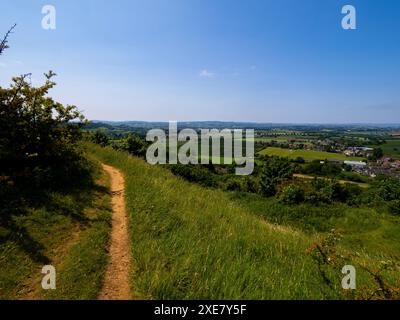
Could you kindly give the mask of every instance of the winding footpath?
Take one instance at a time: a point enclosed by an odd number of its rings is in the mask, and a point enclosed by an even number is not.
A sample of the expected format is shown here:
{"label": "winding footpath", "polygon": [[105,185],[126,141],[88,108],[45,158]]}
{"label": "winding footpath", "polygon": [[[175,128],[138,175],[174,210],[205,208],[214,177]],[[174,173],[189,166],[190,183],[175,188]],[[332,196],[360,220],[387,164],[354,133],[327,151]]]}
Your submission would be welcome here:
{"label": "winding footpath", "polygon": [[98,297],[99,300],[128,300],[132,298],[130,293],[129,276],[131,257],[129,234],[128,220],[126,212],[124,192],[125,188],[125,184],[123,176],[120,171],[110,166],[102,164],[103,168],[110,176],[111,180],[112,208],[112,226],[109,253],[109,260],[103,284]]}

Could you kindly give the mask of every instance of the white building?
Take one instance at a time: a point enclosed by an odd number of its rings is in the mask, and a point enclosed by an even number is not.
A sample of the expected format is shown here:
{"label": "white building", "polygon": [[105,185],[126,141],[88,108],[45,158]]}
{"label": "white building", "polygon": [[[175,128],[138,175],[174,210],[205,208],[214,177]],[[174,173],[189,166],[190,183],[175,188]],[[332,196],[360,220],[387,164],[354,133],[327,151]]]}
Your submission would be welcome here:
{"label": "white building", "polygon": [[352,167],[359,168],[363,168],[367,166],[367,163],[362,161],[344,161],[344,164],[348,165]]}

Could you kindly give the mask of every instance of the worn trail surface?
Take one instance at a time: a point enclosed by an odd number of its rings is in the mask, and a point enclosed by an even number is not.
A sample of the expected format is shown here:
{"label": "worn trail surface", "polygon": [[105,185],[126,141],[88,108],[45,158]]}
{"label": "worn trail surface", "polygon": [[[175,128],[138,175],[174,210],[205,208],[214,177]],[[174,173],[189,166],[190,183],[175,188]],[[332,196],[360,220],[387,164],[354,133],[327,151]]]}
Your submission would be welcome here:
{"label": "worn trail surface", "polygon": [[97,299],[104,300],[126,300],[131,299],[129,280],[130,261],[131,261],[129,236],[128,227],[128,222],[125,205],[124,191],[125,185],[123,176],[120,171],[110,166],[103,164],[103,169],[110,175],[111,181],[112,205],[113,212],[112,217],[112,227],[109,252],[109,260],[105,276],[101,290]]}

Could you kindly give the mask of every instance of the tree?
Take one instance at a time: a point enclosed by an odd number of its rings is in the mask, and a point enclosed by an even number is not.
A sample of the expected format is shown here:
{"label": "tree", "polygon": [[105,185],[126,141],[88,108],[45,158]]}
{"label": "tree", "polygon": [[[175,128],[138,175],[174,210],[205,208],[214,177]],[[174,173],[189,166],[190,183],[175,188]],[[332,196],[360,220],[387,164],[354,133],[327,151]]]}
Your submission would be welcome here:
{"label": "tree", "polygon": [[46,94],[57,84],[51,79],[56,75],[51,71],[45,75],[46,79],[45,84],[39,87],[33,87],[30,82],[30,74],[14,78],[10,88],[0,88],[0,175],[15,177],[31,177],[34,172],[54,172],[71,167],[79,157],[76,143],[81,137],[80,127],[85,121],[84,117],[75,106],[68,105],[64,106],[51,98]]}
{"label": "tree", "polygon": [[279,201],[285,204],[291,205],[298,204],[304,201],[304,190],[299,187],[300,186],[292,185],[287,186],[282,192],[279,197]]}
{"label": "tree", "polygon": [[245,177],[244,182],[245,191],[247,192],[254,193],[260,193],[260,185],[259,180],[254,177],[250,175]]}
{"label": "tree", "polygon": [[372,156],[369,158],[372,160],[377,160],[383,157],[384,155],[384,153],[382,149],[380,148],[374,148]]}
{"label": "tree", "polygon": [[103,147],[107,146],[109,143],[109,138],[105,132],[99,129],[97,129],[90,137],[90,139],[92,142],[97,144]]}
{"label": "tree", "polygon": [[9,47],[8,44],[8,38],[15,28],[16,26],[16,24],[14,24],[8,31],[0,43],[0,56],[3,52],[3,51]]}
{"label": "tree", "polygon": [[139,156],[144,156],[146,153],[146,144],[139,136],[129,133],[126,139],[128,150],[128,152],[134,155]]}
{"label": "tree", "polygon": [[272,196],[276,194],[276,186],[281,182],[286,179],[292,178],[293,174],[293,169],[288,159],[284,158],[277,158],[273,157],[271,158],[266,158],[266,159],[261,175],[261,180],[260,184],[263,195],[268,196]]}
{"label": "tree", "polygon": [[[55,74],[51,71],[45,75],[46,81],[42,86],[33,87],[31,83],[30,74],[28,74],[13,78],[10,87],[6,88],[0,87],[0,178],[0,199],[7,201],[6,194],[14,194],[16,189],[33,191],[45,188],[61,187],[64,189],[68,186],[92,184],[91,166],[87,160],[83,157],[77,143],[81,136],[80,128],[86,121],[84,117],[75,106],[68,105],[64,106],[48,96],[48,92],[57,84],[52,80]],[[0,56],[8,47],[8,39],[16,25],[13,25],[0,43]]]}
{"label": "tree", "polygon": [[299,164],[305,164],[305,159],[299,156],[298,158],[297,156],[297,158],[292,161]]}
{"label": "tree", "polygon": [[374,182],[373,187],[373,191],[375,195],[384,201],[391,201],[400,200],[400,180],[396,178],[390,177],[380,177]]}
{"label": "tree", "polygon": [[400,214],[400,181],[398,178],[383,176],[377,178],[373,183],[370,189],[370,201],[383,202],[389,209],[391,213],[396,214]]}

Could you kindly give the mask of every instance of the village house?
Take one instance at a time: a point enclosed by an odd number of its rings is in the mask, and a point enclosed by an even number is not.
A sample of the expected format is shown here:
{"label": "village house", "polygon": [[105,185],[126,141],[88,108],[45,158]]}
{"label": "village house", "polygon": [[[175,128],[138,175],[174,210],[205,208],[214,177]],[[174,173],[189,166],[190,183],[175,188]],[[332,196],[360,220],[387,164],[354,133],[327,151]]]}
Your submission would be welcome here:
{"label": "village house", "polygon": [[400,160],[398,160],[394,161],[392,164],[391,162],[391,167],[396,169],[400,169]]}
{"label": "village house", "polygon": [[363,157],[367,158],[372,156],[373,154],[373,148],[365,147],[350,147],[343,151],[343,153],[348,157]]}
{"label": "village house", "polygon": [[386,167],[391,167],[391,165],[393,161],[393,159],[389,157],[385,157],[383,158],[378,160],[377,163],[379,166]]}

